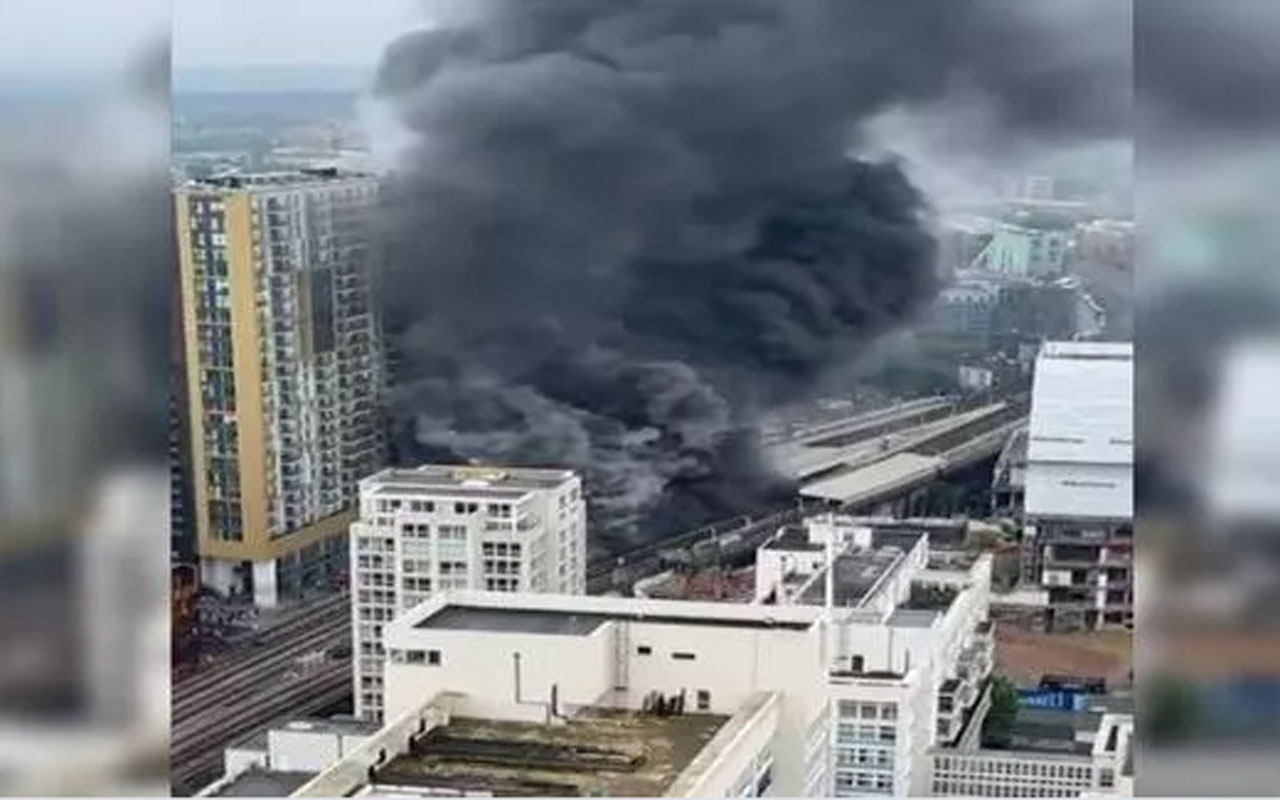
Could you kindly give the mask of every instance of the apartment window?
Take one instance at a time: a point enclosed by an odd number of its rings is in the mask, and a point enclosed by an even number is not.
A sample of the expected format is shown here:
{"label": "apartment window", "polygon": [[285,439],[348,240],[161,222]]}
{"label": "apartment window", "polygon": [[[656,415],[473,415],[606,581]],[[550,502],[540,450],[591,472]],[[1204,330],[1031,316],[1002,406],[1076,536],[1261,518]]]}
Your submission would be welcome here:
{"label": "apartment window", "polygon": [[437,650],[426,650],[427,664],[433,666],[439,666],[442,662],[442,658],[441,651]]}
{"label": "apartment window", "polygon": [[711,693],[707,690],[698,690],[696,695],[697,707],[698,711],[706,711],[710,710],[711,704]]}
{"label": "apartment window", "polygon": [[860,708],[860,717],[863,719],[875,719],[878,715],[878,709],[876,704],[872,703],[863,703]]}
{"label": "apartment window", "polygon": [[651,646],[645,645],[641,645],[637,647],[637,654],[644,656],[651,655],[652,651]]}
{"label": "apartment window", "polygon": [[883,742],[896,742],[896,728],[893,726],[880,726],[879,733],[879,740]]}
{"label": "apartment window", "polygon": [[675,660],[691,661],[696,659],[696,655],[694,653],[681,651],[672,652],[672,658]]}
{"label": "apartment window", "polygon": [[892,703],[881,704],[881,718],[884,720],[897,720],[897,705]]}

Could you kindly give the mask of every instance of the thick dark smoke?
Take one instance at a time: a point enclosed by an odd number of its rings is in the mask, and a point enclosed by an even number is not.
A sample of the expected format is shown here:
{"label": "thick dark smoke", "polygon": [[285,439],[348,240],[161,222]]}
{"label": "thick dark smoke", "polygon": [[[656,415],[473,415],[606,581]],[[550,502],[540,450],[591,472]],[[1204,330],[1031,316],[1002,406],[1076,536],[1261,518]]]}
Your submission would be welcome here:
{"label": "thick dark smoke", "polygon": [[[431,5],[438,28],[408,35],[388,48],[378,90],[417,138],[390,186],[394,240],[388,311],[398,366],[394,399],[397,450],[406,461],[444,458],[580,466],[589,476],[594,526],[609,548],[785,498],[790,487],[764,469],[749,425],[756,410],[805,395],[821,376],[912,316],[937,290],[926,203],[895,164],[854,160],[860,124],[896,104],[933,101],[955,90],[989,100],[994,127],[1045,140],[1117,135],[1125,126],[1127,61],[1097,56],[1098,41],[1127,40],[1123,4],[1037,3],[1033,19],[1016,3],[819,0],[549,0],[469,1]],[[1090,48],[1073,39],[1082,7],[1103,9],[1089,19]]]}

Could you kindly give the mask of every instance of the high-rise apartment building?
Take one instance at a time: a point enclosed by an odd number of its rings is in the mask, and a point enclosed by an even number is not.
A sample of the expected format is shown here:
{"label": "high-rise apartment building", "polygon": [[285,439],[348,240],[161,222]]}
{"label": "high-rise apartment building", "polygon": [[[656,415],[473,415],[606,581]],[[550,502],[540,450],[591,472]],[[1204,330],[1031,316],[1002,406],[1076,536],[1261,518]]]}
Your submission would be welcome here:
{"label": "high-rise apartment building", "polygon": [[440,591],[459,590],[577,594],[585,592],[586,534],[585,505],[580,477],[568,470],[425,466],[415,469],[386,469],[360,482],[359,520],[351,526],[351,557],[355,708],[359,717],[378,719],[382,712],[383,625]]}
{"label": "high-rise apartment building", "polygon": [[270,606],[298,595],[345,567],[347,528],[352,519],[359,480],[383,466],[386,446],[378,416],[383,390],[380,328],[371,302],[379,251],[369,233],[378,190],[376,178],[328,170],[220,178],[183,184],[175,192],[191,445],[194,521],[203,583],[225,591],[251,593],[258,606]]}

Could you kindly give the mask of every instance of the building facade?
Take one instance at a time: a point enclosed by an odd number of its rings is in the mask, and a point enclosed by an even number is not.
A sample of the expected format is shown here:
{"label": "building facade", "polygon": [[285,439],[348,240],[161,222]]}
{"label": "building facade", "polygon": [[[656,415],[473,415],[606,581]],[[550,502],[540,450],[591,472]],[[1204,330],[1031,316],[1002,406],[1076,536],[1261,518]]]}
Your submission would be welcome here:
{"label": "building facade", "polygon": [[[728,747],[690,762],[720,777],[678,780],[665,790],[677,794],[699,787],[700,796],[808,795],[868,796],[921,795],[929,790],[929,748],[952,740],[960,720],[975,707],[991,667],[992,634],[988,616],[990,557],[956,559],[929,550],[927,533],[912,529],[875,530],[855,519],[825,515],[798,529],[785,527],[760,551],[758,581],[775,587],[753,602],[734,603],[464,591],[438,593],[383,622],[357,620],[356,627],[379,625],[382,674],[357,692],[381,690],[386,752],[430,753],[398,739],[399,720],[425,714],[427,706],[449,696],[446,715],[486,721],[486,727],[543,726],[528,736],[559,736],[555,728],[596,724],[592,720],[668,714],[719,717],[753,744]],[[425,503],[427,495],[368,494],[371,514],[417,513],[405,501]],[[382,522],[385,529],[423,524],[405,517]],[[367,770],[349,773],[363,782]],[[336,764],[334,775],[352,768]]]}
{"label": "building facade", "polygon": [[1072,233],[1068,230],[1036,228],[1005,224],[995,234],[970,266],[1014,278],[1045,278],[1056,277],[1062,273]]}
{"label": "building facade", "polygon": [[351,558],[355,705],[358,717],[379,719],[382,711],[383,625],[440,591],[461,590],[579,594],[585,591],[586,539],[585,501],[580,478],[572,471],[551,469],[502,469],[426,466],[415,469],[386,469],[360,482],[359,519],[351,525]]}
{"label": "building facade", "polygon": [[175,189],[195,526],[202,582],[225,592],[250,594],[257,605],[269,607],[331,581],[346,565],[346,535],[360,479],[384,465],[385,445],[379,417],[383,394],[381,338],[372,300],[379,254],[371,228],[378,183],[372,177],[320,170],[193,181]]}
{"label": "building facade", "polygon": [[1049,590],[1050,629],[1062,630],[1133,626],[1133,346],[1127,343],[1051,342],[1045,344],[1036,362],[1029,427],[1025,495],[1025,543],[1030,555],[1024,562],[1024,575]]}

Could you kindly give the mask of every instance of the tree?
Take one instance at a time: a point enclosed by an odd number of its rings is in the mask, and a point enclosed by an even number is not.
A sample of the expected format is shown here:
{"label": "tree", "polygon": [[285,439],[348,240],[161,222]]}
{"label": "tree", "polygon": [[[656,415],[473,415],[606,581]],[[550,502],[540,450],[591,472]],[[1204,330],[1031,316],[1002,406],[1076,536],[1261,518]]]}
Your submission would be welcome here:
{"label": "tree", "polygon": [[1013,727],[1019,714],[1020,700],[1016,687],[1005,677],[994,677],[990,685],[990,705],[983,725],[982,738],[984,747],[1008,747],[1011,743]]}

